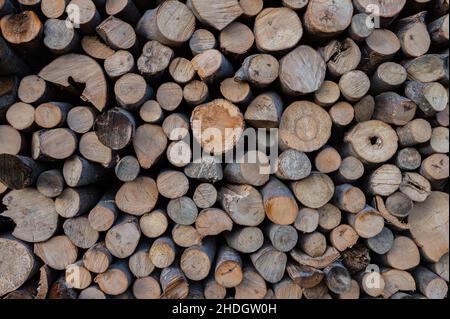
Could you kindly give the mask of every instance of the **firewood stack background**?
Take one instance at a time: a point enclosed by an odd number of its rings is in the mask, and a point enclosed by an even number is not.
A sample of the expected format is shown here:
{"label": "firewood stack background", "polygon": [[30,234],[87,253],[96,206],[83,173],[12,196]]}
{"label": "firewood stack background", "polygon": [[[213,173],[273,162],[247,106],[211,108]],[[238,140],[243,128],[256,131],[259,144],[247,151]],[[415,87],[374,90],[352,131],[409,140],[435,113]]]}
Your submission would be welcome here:
{"label": "firewood stack background", "polygon": [[[124,0],[0,0],[0,276],[0,298],[140,298],[188,298],[399,299],[421,298],[440,299],[447,297],[449,270],[449,200],[448,189],[449,163],[448,48],[449,32],[449,0],[267,0],[190,0],[186,1]],[[233,151],[244,128],[269,129],[278,133],[278,158],[273,172],[263,171],[269,157],[266,149],[250,150],[244,155],[257,155],[257,162],[217,163],[212,156]],[[190,163],[195,148],[184,140],[188,134],[209,155]],[[205,138],[207,128],[219,129],[219,135]]]}

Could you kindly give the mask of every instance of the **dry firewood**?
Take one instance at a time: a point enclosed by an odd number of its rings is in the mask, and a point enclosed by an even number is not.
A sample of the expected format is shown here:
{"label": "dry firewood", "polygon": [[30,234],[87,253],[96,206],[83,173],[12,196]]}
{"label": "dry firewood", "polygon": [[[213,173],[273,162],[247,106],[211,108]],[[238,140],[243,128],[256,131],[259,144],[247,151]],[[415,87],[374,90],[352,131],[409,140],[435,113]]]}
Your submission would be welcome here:
{"label": "dry firewood", "polygon": [[421,266],[413,270],[413,274],[416,281],[418,290],[426,297],[429,299],[443,299],[447,295],[448,289],[447,283],[433,272],[422,266]]}
{"label": "dry firewood", "polygon": [[279,77],[283,91],[287,94],[292,95],[301,95],[311,93],[319,89],[323,82],[325,77],[326,68],[325,61],[317,51],[310,47],[305,45],[300,45],[282,58],[280,61]]}
{"label": "dry firewood", "polygon": [[77,293],[75,289],[71,288],[69,288],[65,280],[65,276],[63,275],[53,283],[48,294],[48,299],[77,299]]}
{"label": "dry firewood", "polygon": [[41,0],[40,3],[40,8],[44,16],[48,18],[49,19],[54,19],[61,18],[64,14],[66,10],[66,8],[67,4],[68,6],[69,0]]}
{"label": "dry firewood", "polygon": [[142,277],[135,280],[132,288],[133,294],[136,299],[160,299],[161,293],[161,289],[158,280],[151,276]]}
{"label": "dry firewood", "polygon": [[263,299],[267,292],[267,288],[266,283],[264,279],[253,267],[248,266],[243,269],[243,279],[241,283],[235,288],[235,293],[234,298],[239,299],[246,299],[250,298],[255,299]]}
{"label": "dry firewood", "polygon": [[189,284],[184,274],[178,266],[170,266],[172,267],[165,268],[161,271],[160,278],[161,287],[163,292],[162,297],[169,299],[184,299],[188,297],[189,291]]}
{"label": "dry firewood", "polygon": [[324,273],[320,270],[310,266],[299,264],[301,265],[296,265],[292,263],[289,263],[286,268],[287,272],[289,276],[296,284],[304,289],[312,288],[318,286],[324,277]]}
{"label": "dry firewood", "polygon": [[448,252],[449,243],[448,238],[448,227],[446,227],[448,220],[448,194],[440,192],[432,192],[425,201],[416,203],[409,213],[408,220],[412,237],[420,248],[422,255],[430,261],[437,262],[444,254]]}
{"label": "dry firewood", "polygon": [[[129,144],[135,135],[135,129],[136,125],[134,116],[129,112],[124,109],[116,107],[97,116],[94,125],[95,132],[100,142],[106,146],[113,150],[120,150]],[[110,134],[113,129],[118,134]]]}
{"label": "dry firewood", "polygon": [[361,42],[371,35],[375,28],[374,23],[368,23],[368,21],[371,21],[371,16],[364,12],[353,15],[350,26],[349,27],[348,32],[351,38],[356,42]]}
{"label": "dry firewood", "polygon": [[419,249],[414,242],[414,241],[407,237],[403,236],[397,236],[394,240],[392,248],[386,254],[382,255],[382,260],[386,265],[396,269],[403,270],[407,270],[415,267],[419,265],[420,259]]}
{"label": "dry firewood", "polygon": [[392,232],[389,228],[385,227],[384,227],[382,231],[380,233],[373,237],[366,239],[365,242],[366,246],[370,248],[370,250],[371,250],[377,254],[381,255],[385,254],[390,251],[393,245],[394,241],[394,236]]}
{"label": "dry firewood", "polygon": [[299,231],[303,232],[304,233],[310,233],[314,231],[318,228],[319,224],[319,215],[318,210],[306,207],[302,207],[304,208],[300,208],[298,214],[294,223],[294,227]]}
{"label": "dry firewood", "polygon": [[215,49],[208,49],[197,55],[190,61],[201,80],[209,84],[215,81],[219,81],[229,76],[232,76],[234,72],[233,67],[229,61],[225,57],[221,52]]}
{"label": "dry firewood", "polygon": [[62,20],[54,19],[50,19],[45,22],[44,27],[44,35],[43,42],[46,47],[53,53],[57,55],[65,54],[77,48],[79,44],[79,37],[74,28],[67,27],[66,21]]}
{"label": "dry firewood", "polygon": [[448,54],[447,57],[436,54],[427,54],[405,62],[403,65],[406,69],[408,74],[408,78],[414,81],[422,82],[422,86],[425,83],[429,83],[439,81],[448,82],[449,75],[448,70],[446,66],[448,58]]}
{"label": "dry firewood", "polygon": [[296,219],[298,212],[298,206],[294,196],[287,186],[273,176],[268,183],[264,185],[261,191],[266,215],[271,222],[281,225],[285,225],[292,224]]}
{"label": "dry firewood", "polygon": [[334,171],[338,170],[341,164],[341,157],[337,150],[330,146],[325,146],[317,153],[314,162],[317,170],[322,173],[330,173]]}
{"label": "dry firewood", "polygon": [[365,206],[366,198],[363,192],[357,187],[355,187],[350,184],[342,184],[335,187],[334,198],[334,204],[342,210],[352,213],[357,213],[362,210]]}
{"label": "dry firewood", "polygon": [[401,127],[397,128],[397,134],[399,138],[399,144],[402,146],[411,146],[429,141],[432,135],[432,130],[431,126],[427,120],[421,119],[415,119],[405,124]]}
{"label": "dry firewood", "polygon": [[412,16],[406,17],[396,21],[395,25],[396,33],[400,41],[401,47],[403,54],[407,57],[418,57],[426,54],[431,44],[431,40],[425,23],[426,11],[423,11]]}
{"label": "dry firewood", "polygon": [[180,84],[185,84],[193,80],[193,79],[195,75],[195,71],[192,64],[190,60],[187,59],[182,57],[179,57],[172,60],[169,67],[169,72],[172,77],[174,81]]}
{"label": "dry firewood", "polygon": [[105,167],[109,167],[113,165],[115,161],[114,154],[112,150],[108,147],[102,144],[99,140],[95,132],[89,132],[82,135],[80,139],[79,146],[79,150],[82,156],[88,160],[94,162],[101,164]]}
{"label": "dry firewood", "polygon": [[232,58],[238,58],[243,56],[252,48],[254,41],[254,36],[252,30],[244,24],[239,22],[233,22],[222,30],[219,36],[219,42],[221,51],[226,55]]}
{"label": "dry firewood", "polygon": [[47,298],[48,293],[51,285],[55,278],[55,274],[46,264],[39,269],[39,280],[38,285],[34,299],[39,299],[39,300]]}
{"label": "dry firewood", "polygon": [[415,102],[420,109],[425,115],[429,116],[433,115],[437,112],[443,111],[448,103],[448,96],[446,90],[442,84],[435,82],[427,83],[423,83],[415,81],[411,81],[406,84],[405,89],[405,95]]}
{"label": "dry firewood", "polygon": [[181,103],[183,99],[183,92],[181,87],[177,83],[171,82],[166,82],[161,85],[158,89],[156,93],[156,99],[159,104],[161,108],[167,111],[173,111],[178,108]]}
{"label": "dry firewood", "polygon": [[157,41],[148,41],[143,47],[142,53],[137,62],[137,67],[141,74],[147,78],[154,78],[161,75],[168,66],[174,54],[173,50],[169,47],[162,44]]}
{"label": "dry firewood", "polygon": [[335,181],[341,183],[350,183],[355,181],[362,177],[364,173],[364,166],[360,160],[355,157],[351,156],[346,156],[348,157],[343,158],[340,165],[338,170],[335,176]]}
{"label": "dry firewood", "polygon": [[267,92],[257,96],[248,106],[244,115],[245,120],[252,126],[258,128],[273,128],[277,127],[280,120],[283,109],[283,102],[278,94],[274,92]]}
{"label": "dry firewood", "polygon": [[448,127],[450,122],[449,111],[449,106],[447,105],[445,109],[442,111],[436,113],[435,118],[435,122],[440,126]]}
{"label": "dry firewood", "polygon": [[172,238],[165,236],[167,237],[160,237],[155,240],[152,244],[149,251],[149,256],[153,264],[158,268],[166,268],[173,264],[175,260],[176,254],[176,248]]}
{"label": "dry firewood", "polygon": [[198,214],[198,210],[196,205],[194,201],[190,198],[186,196],[181,197],[177,196],[170,200],[167,206],[167,213],[171,220],[179,224],[184,225],[192,225],[196,221]]}
{"label": "dry firewood", "polygon": [[326,243],[326,238],[321,232],[316,231],[311,233],[300,236],[298,243],[298,247],[302,249],[303,252],[312,257],[318,257],[323,255],[327,248]]}
{"label": "dry firewood", "polygon": [[389,298],[393,295],[399,291],[416,291],[416,284],[413,277],[409,272],[401,270],[394,269],[384,268],[381,273],[384,280],[385,284],[384,290],[382,294],[383,298]]}
{"label": "dry firewood", "polygon": [[24,140],[22,134],[13,127],[8,125],[0,125],[0,154],[4,154],[15,155],[19,154],[23,150]]}
{"label": "dry firewood", "polygon": [[256,46],[260,52],[277,53],[282,53],[294,47],[298,43],[302,36],[303,32],[302,24],[299,17],[292,9],[285,7],[280,7],[278,8],[267,8],[262,10],[255,19],[254,29]]}
{"label": "dry firewood", "polygon": [[105,10],[108,15],[115,16],[129,23],[134,25],[138,21],[141,16],[136,6],[133,1],[129,0],[105,0]]}
{"label": "dry firewood", "polygon": [[177,141],[182,140],[186,137],[189,132],[189,118],[185,114],[181,113],[172,113],[164,119],[162,124],[162,128],[166,135],[170,141]]}
{"label": "dry firewood", "polygon": [[[166,155],[167,159],[173,166],[181,168],[185,167],[189,164],[192,155],[192,151],[188,143],[182,140],[180,141],[172,141],[168,146],[166,151]],[[185,134],[189,131],[184,131]]]}
{"label": "dry firewood", "polygon": [[278,299],[301,299],[302,295],[302,288],[296,284],[295,283],[294,281],[288,278],[284,278],[273,286],[274,292],[275,297]]}
{"label": "dry firewood", "polygon": [[[84,34],[91,34],[95,32],[95,28],[100,24],[102,19],[100,15],[93,0],[71,0],[66,8],[66,12],[68,15],[68,20],[75,26],[79,27],[80,31]],[[78,11],[80,12],[75,13],[76,7],[84,9]]]}
{"label": "dry firewood", "polygon": [[211,276],[205,281],[204,288],[204,293],[205,299],[224,299],[227,293],[226,288],[218,284],[215,280],[213,276]]}
{"label": "dry firewood", "polygon": [[195,16],[200,22],[220,31],[241,15],[243,11],[239,4],[237,0],[230,0],[222,1],[214,0],[210,1],[200,0],[189,0],[186,5],[191,9]]}
{"label": "dry firewood", "polygon": [[292,188],[295,195],[298,200],[304,205],[311,208],[317,208],[321,207],[327,203],[333,196],[334,190],[334,185],[331,179],[328,175],[322,173],[316,172],[312,172],[309,176],[304,179],[298,181],[292,182]]}
{"label": "dry firewood", "polygon": [[167,138],[164,132],[160,126],[148,124],[144,124],[137,128],[135,136],[133,140],[133,146],[135,150],[137,158],[142,168],[147,169],[151,167],[159,158],[163,153],[166,148],[167,142]]}
{"label": "dry firewood", "polygon": [[69,80],[69,78],[78,83],[85,83],[84,91],[77,93],[82,95],[79,97],[84,101],[92,103],[101,112],[107,104],[107,85],[103,70],[97,62],[88,56],[70,53],[70,54],[64,55],[54,60],[40,71],[38,75],[45,80],[55,84],[71,91],[74,91],[74,87]]}
{"label": "dry firewood", "polygon": [[195,281],[203,280],[207,277],[211,269],[216,251],[216,247],[215,240],[212,238],[199,245],[196,245],[186,248],[181,255],[180,260],[180,267],[183,272],[188,279]]}
{"label": "dry firewood", "polygon": [[192,198],[195,203],[197,207],[202,208],[202,209],[211,207],[216,203],[218,196],[218,194],[216,189],[213,184],[206,183],[202,183],[197,186],[195,190]]}
{"label": "dry firewood", "polygon": [[84,51],[90,56],[95,59],[104,60],[111,56],[116,52],[101,41],[101,39],[96,36],[84,36],[81,40],[81,46]]}
{"label": "dry firewood", "polygon": [[216,235],[224,231],[232,231],[233,223],[229,216],[222,210],[215,208],[208,208],[201,211],[198,216],[195,222],[195,227],[199,233],[203,236],[211,236]]}
{"label": "dry firewood", "polygon": [[118,258],[125,258],[131,256],[135,250],[138,244],[141,234],[141,233],[136,216],[124,215],[117,219],[115,225],[109,229],[106,235],[105,240],[106,246],[112,255]]}
{"label": "dry firewood", "polygon": [[178,246],[187,248],[192,246],[201,244],[202,242],[203,236],[199,234],[195,227],[188,225],[182,225],[176,224],[173,228],[171,234],[174,241]]}
{"label": "dry firewood", "polygon": [[105,231],[111,228],[115,221],[117,217],[118,213],[118,209],[115,204],[114,197],[116,195],[111,192],[106,192],[103,196],[98,202],[91,210],[88,217],[90,224],[92,228],[98,231]]}
{"label": "dry firewood", "polygon": [[15,239],[11,236],[2,236],[0,239],[0,252],[2,256],[2,262],[0,268],[2,275],[0,281],[0,296],[3,296],[17,289],[21,286],[38,271],[38,262],[29,245],[19,240]]}
{"label": "dry firewood", "polygon": [[183,88],[183,97],[186,102],[190,105],[196,106],[203,103],[208,99],[209,95],[209,91],[207,86],[204,82],[195,80],[194,80],[190,82]]}
{"label": "dry firewood", "polygon": [[408,196],[401,192],[396,192],[391,195],[387,197],[385,205],[386,205],[386,208],[390,214],[400,218],[406,217],[409,213],[413,206],[413,202]]}
{"label": "dry firewood", "polygon": [[66,160],[63,167],[63,173],[64,179],[68,186],[73,187],[87,186],[87,185],[95,183],[101,180],[101,178],[108,172],[105,168],[97,164],[95,164],[77,155],[73,155],[73,156]]}
{"label": "dry firewood", "polygon": [[338,100],[340,96],[340,89],[338,85],[334,82],[326,80],[322,84],[320,88],[314,94],[314,102],[319,105],[323,107],[329,107],[336,103]]}
{"label": "dry firewood", "polygon": [[[313,287],[309,288],[303,288],[302,290],[303,292],[303,296],[307,299],[323,299],[326,294],[327,296],[328,292],[328,288],[325,284],[323,280],[320,283]],[[344,297],[342,294],[338,296],[342,299],[344,299]],[[359,290],[359,285],[358,288]]]}
{"label": "dry firewood", "polygon": [[389,24],[400,12],[404,8],[407,1],[403,0],[392,2],[386,2],[375,0],[377,1],[369,0],[355,0],[354,3],[355,9],[360,12],[370,12],[376,18],[380,18],[380,23],[384,26]]}
{"label": "dry firewood", "polygon": [[[5,116],[11,105],[15,103],[18,97],[18,87],[20,86],[20,82],[18,78],[14,72],[13,75],[3,75],[3,73],[8,74],[9,72],[2,69],[4,67],[0,65],[0,119],[4,122]],[[6,50],[0,46],[1,52]],[[3,58],[1,55],[0,57],[2,60]],[[2,39],[0,37],[0,42]],[[7,60],[8,58],[4,59]]]}
{"label": "dry firewood", "polygon": [[419,152],[417,149],[410,147],[406,147],[408,148],[401,149],[397,154],[395,160],[395,165],[401,169],[402,170],[407,171],[411,171],[415,170],[420,167],[422,161],[421,156]]}
{"label": "dry firewood", "polygon": [[133,255],[129,259],[129,267],[132,274],[137,278],[143,278],[148,276],[154,271],[155,267],[151,261],[149,254],[150,244],[147,242],[142,242],[135,251]]}
{"label": "dry firewood", "polygon": [[91,210],[97,202],[99,198],[98,190],[90,186],[86,186],[82,187],[74,188],[67,187],[55,200],[55,208],[57,213],[61,216],[65,218],[69,218],[77,216],[83,215]]}
{"label": "dry firewood", "polygon": [[41,127],[48,129],[62,126],[65,123],[68,111],[72,108],[72,104],[61,102],[46,102],[48,103],[43,103],[38,106],[35,110],[35,123]]}
{"label": "dry firewood", "polygon": [[394,216],[390,214],[390,213],[385,206],[384,202],[380,196],[376,195],[375,198],[375,205],[378,211],[383,218],[397,228],[403,230],[410,229],[409,225],[401,222]]}
{"label": "dry firewood", "polygon": [[67,115],[66,121],[69,128],[74,132],[82,134],[87,132],[92,129],[97,113],[96,109],[92,107],[82,106],[77,106],[70,109]]}
{"label": "dry firewood", "polygon": [[83,265],[83,261],[79,261],[73,264],[68,265],[65,271],[65,280],[69,288],[80,289],[85,289],[90,285],[92,281],[92,277],[90,272]]}
{"label": "dry firewood", "polygon": [[224,98],[235,104],[240,105],[246,105],[254,98],[250,89],[250,85],[246,82],[236,81],[235,78],[227,78],[222,81],[220,87],[220,91]]}
{"label": "dry firewood", "polygon": [[297,262],[302,265],[303,265],[319,269],[323,269],[335,261],[340,257],[340,253],[333,247],[328,247],[323,255],[318,257],[312,257],[300,251],[301,250],[293,249],[290,253],[291,257]]}
{"label": "dry firewood", "polygon": [[326,232],[331,230],[338,226],[340,224],[342,215],[340,209],[333,205],[329,203],[328,203],[323,206],[318,208],[317,210],[319,214],[319,225],[322,230]]}
{"label": "dry firewood", "polygon": [[132,52],[136,52],[137,43],[136,34],[132,26],[129,24],[113,16],[110,16],[97,26],[96,29],[97,34],[99,35],[108,46],[115,50],[129,50]]}
{"label": "dry firewood", "polygon": [[66,220],[63,224],[63,229],[66,236],[79,248],[86,249],[94,245],[97,241],[99,237],[99,233],[90,226],[89,221],[87,217],[82,216],[82,217],[71,218]]}
{"label": "dry firewood", "polygon": [[319,53],[325,61],[329,72],[335,77],[340,77],[340,76],[357,68],[361,60],[361,52],[357,44],[350,38],[347,38],[342,41],[332,40],[324,46],[319,49]]}
{"label": "dry firewood", "polygon": [[131,275],[126,261],[120,261],[111,265],[109,269],[105,273],[99,274],[94,278],[94,282],[98,284],[101,290],[106,294],[116,296],[121,294],[125,292],[131,285],[133,281],[132,273]]}
{"label": "dry firewood", "polygon": [[61,169],[52,169],[54,170],[43,171],[39,176],[36,181],[36,189],[42,194],[47,197],[52,198],[59,196],[62,192],[64,188],[65,183],[63,175]]}
{"label": "dry firewood", "polygon": [[338,128],[342,128],[350,124],[353,120],[355,115],[355,111],[353,107],[350,103],[342,101],[335,104],[330,108],[328,112],[332,122],[334,126]]}
{"label": "dry firewood", "polygon": [[325,275],[324,279],[326,284],[330,291],[335,292],[333,293],[339,294],[347,292],[351,287],[351,277],[346,268],[342,264],[338,263],[333,263],[325,268],[323,271]]}
{"label": "dry firewood", "polygon": [[56,129],[41,130],[33,133],[31,147],[31,153],[34,160],[44,160],[49,161],[60,160],[68,158],[74,153],[77,147],[77,138],[71,130],[64,128],[54,128]]}
{"label": "dry firewood", "polygon": [[273,246],[266,244],[256,252],[250,255],[253,265],[260,275],[267,281],[271,283],[275,283],[279,282],[282,278],[284,274],[286,268],[287,258],[286,254],[275,249]]}
{"label": "dry firewood", "polygon": [[146,237],[152,238],[156,238],[162,235],[166,230],[168,226],[168,220],[166,212],[163,210],[158,209],[146,214],[141,216],[139,224],[142,232]]}
{"label": "dry firewood", "polygon": [[449,157],[445,154],[433,154],[423,160],[420,169],[420,174],[426,178],[432,183],[438,181],[444,180],[449,177]]}
{"label": "dry firewood", "polygon": [[445,127],[434,127],[432,131],[431,137],[429,141],[419,149],[422,154],[426,155],[430,155],[434,153],[449,153],[448,139],[449,141],[449,129]]}
{"label": "dry firewood", "polygon": [[339,81],[339,87],[342,94],[348,101],[352,102],[356,102],[366,95],[370,88],[370,80],[364,72],[358,70],[354,70],[343,74]]}
{"label": "dry firewood", "polygon": [[139,216],[151,211],[154,207],[158,198],[158,189],[155,181],[151,178],[143,176],[139,176],[134,181],[125,183],[121,187],[118,191],[115,197],[116,204],[119,209],[129,214]]}
{"label": "dry firewood", "polygon": [[141,118],[144,122],[154,124],[162,122],[164,115],[162,110],[158,102],[154,100],[151,100],[144,102],[139,111],[139,114]]}
{"label": "dry firewood", "polygon": [[375,29],[371,35],[365,39],[365,43],[361,50],[361,62],[359,66],[362,71],[367,72],[374,71],[381,63],[389,61],[401,48],[400,41],[396,35],[391,31],[387,29]]}
{"label": "dry firewood", "polygon": [[135,71],[135,63],[133,55],[128,51],[122,50],[118,50],[110,56],[106,58],[103,64],[106,73],[111,79],[116,80],[127,73],[131,73]]}
{"label": "dry firewood", "polygon": [[289,149],[279,154],[277,165],[277,169],[275,173],[278,178],[285,180],[299,180],[304,178],[310,175],[311,171],[311,163],[308,157],[302,152],[293,149]]}
{"label": "dry firewood", "polygon": [[240,81],[247,81],[252,85],[258,88],[262,88],[267,86],[271,84],[278,76],[279,69],[279,65],[278,61],[272,56],[268,54],[255,54],[251,55],[244,59],[241,66],[235,74],[234,78]]}
{"label": "dry firewood", "polygon": [[369,194],[385,196],[388,196],[397,191],[402,180],[402,176],[401,172],[399,168],[391,164],[384,164],[378,168],[368,175],[365,184],[366,189]]}
{"label": "dry firewood", "polygon": [[342,253],[343,260],[343,264],[348,270],[352,274],[356,273],[363,270],[366,270],[369,265],[371,261],[370,252],[366,246],[362,244],[358,244],[353,247],[347,250]]}
{"label": "dry firewood", "polygon": [[232,231],[225,234],[225,237],[228,245],[232,248],[240,252],[245,253],[252,253],[256,251],[262,247],[264,240],[263,233],[260,228],[254,227],[234,227]]}
{"label": "dry firewood", "polygon": [[189,41],[189,46],[193,56],[194,56],[203,52],[207,50],[216,48],[217,45],[216,40],[213,34],[209,31],[205,29],[197,29],[192,35]]}
{"label": "dry firewood", "polygon": [[406,81],[407,75],[405,68],[399,64],[392,62],[385,62],[378,66],[371,79],[371,89],[372,93],[376,95],[388,91],[395,91]]}
{"label": "dry firewood", "polygon": [[153,89],[148,85],[143,77],[137,74],[131,73],[127,73],[120,77],[116,82],[114,86],[114,91],[116,100],[118,105],[128,110],[137,110],[142,104],[153,96]]}
{"label": "dry firewood", "polygon": [[268,159],[265,154],[259,151],[255,151],[251,150],[246,153],[240,158],[236,162],[227,164],[224,170],[224,176],[227,181],[232,183],[239,184],[247,184],[255,186],[261,186],[265,184],[269,179],[269,175],[265,168],[268,164]]}
{"label": "dry firewood", "polygon": [[79,293],[78,298],[79,299],[106,299],[106,298],[105,294],[101,291],[97,285],[92,285],[85,289],[84,289]]}
{"label": "dry firewood", "polygon": [[[20,57],[12,50],[4,39],[0,36],[0,46],[1,50],[0,57],[2,61],[8,61],[8,63],[2,63],[0,67],[0,73],[3,77],[3,75],[12,75],[23,76],[27,75],[31,73],[30,69]],[[14,82],[10,82],[10,86],[11,84]],[[2,82],[2,86],[4,85]],[[17,86],[16,89],[17,91]]]}
{"label": "dry firewood", "polygon": [[410,172],[403,173],[402,181],[399,188],[400,191],[405,194],[412,200],[415,202],[421,202],[425,200],[431,193],[431,186],[429,181],[418,173]]}
{"label": "dry firewood", "polygon": [[78,251],[77,247],[73,244],[67,236],[60,236],[51,237],[49,240],[37,243],[34,244],[34,252],[38,257],[44,261],[46,265],[56,270],[63,270],[69,265],[73,263],[77,260]]}
{"label": "dry firewood", "polygon": [[438,262],[429,264],[428,267],[430,269],[436,274],[446,281],[448,282],[449,278],[449,266],[448,268],[449,262],[449,254],[447,253],[448,254],[443,255],[439,261]]}
{"label": "dry firewood", "polygon": [[447,14],[429,23],[427,27],[428,32],[431,39],[432,44],[435,46],[442,46],[443,44],[448,42],[449,38],[449,33],[448,29],[449,21],[449,14]]}
{"label": "dry firewood", "polygon": [[326,38],[338,35],[346,29],[351,24],[351,20],[353,13],[353,7],[351,1],[349,0],[340,1],[339,4],[315,0],[309,0],[307,8],[304,17],[304,22],[307,32],[315,37],[322,37]]}
{"label": "dry firewood", "polygon": [[354,110],[354,115],[356,122],[362,122],[369,121],[372,117],[374,112],[375,106],[375,102],[374,98],[370,95],[367,95],[364,97],[353,106]]}
{"label": "dry firewood", "polygon": [[296,246],[298,239],[298,234],[296,230],[293,226],[289,225],[279,225],[271,223],[265,227],[265,232],[273,247],[282,252],[287,252],[291,250]]}
{"label": "dry firewood", "polygon": [[220,285],[226,288],[236,287],[241,283],[243,279],[242,262],[241,258],[238,253],[234,250],[226,246],[222,246],[219,250],[217,254],[216,263],[214,273],[215,281]]}
{"label": "dry firewood", "polygon": [[36,75],[28,75],[23,78],[20,82],[18,90],[18,96],[22,102],[32,104],[39,104],[48,101],[51,96],[54,92],[51,88],[43,79]]}
{"label": "dry firewood", "polygon": [[115,167],[115,174],[118,179],[123,182],[130,182],[135,180],[138,176],[140,172],[140,166],[138,161],[134,156],[130,155],[124,157],[118,161]]}
{"label": "dry firewood", "polygon": [[45,166],[35,161],[31,158],[24,156],[18,155],[4,154],[0,154],[0,181],[9,188],[14,189],[22,189],[29,186],[33,185],[40,174],[45,170]]}
{"label": "dry firewood", "polygon": [[106,271],[109,267],[112,262],[112,256],[106,246],[104,242],[99,242],[90,247],[83,255],[83,264],[90,272],[97,273],[102,273]]}

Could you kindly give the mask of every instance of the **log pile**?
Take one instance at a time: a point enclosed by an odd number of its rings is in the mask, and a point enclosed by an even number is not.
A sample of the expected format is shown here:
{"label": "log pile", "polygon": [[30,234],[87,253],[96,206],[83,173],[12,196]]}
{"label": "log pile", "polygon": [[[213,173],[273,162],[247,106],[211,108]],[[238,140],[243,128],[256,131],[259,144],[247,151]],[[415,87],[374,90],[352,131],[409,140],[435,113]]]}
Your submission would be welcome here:
{"label": "log pile", "polygon": [[[446,298],[449,273],[449,144],[448,63],[449,17],[447,0],[412,1],[324,0],[189,0],[185,1],[89,0],[0,0],[0,297],[9,299],[202,298],[383,299]],[[246,149],[242,158],[223,161],[232,151],[251,145],[246,128],[277,133],[274,140],[257,149]],[[258,136],[258,143],[274,136]]]}

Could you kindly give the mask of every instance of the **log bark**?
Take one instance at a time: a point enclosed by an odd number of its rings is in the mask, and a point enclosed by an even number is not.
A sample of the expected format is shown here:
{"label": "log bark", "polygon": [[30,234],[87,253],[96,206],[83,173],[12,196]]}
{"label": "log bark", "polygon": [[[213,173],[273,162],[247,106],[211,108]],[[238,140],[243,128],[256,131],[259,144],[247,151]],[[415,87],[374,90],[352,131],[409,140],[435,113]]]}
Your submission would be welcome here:
{"label": "log bark", "polygon": [[266,213],[267,218],[275,224],[284,225],[292,224],[296,219],[298,212],[298,206],[294,196],[287,186],[286,186],[276,178],[272,177],[270,181],[262,188],[261,192]]}
{"label": "log bark", "polygon": [[415,81],[411,81],[406,84],[405,91],[405,95],[415,102],[420,109],[425,115],[430,116],[440,111],[443,111],[447,105],[448,99],[444,86],[441,84],[436,82],[426,83],[422,83]]}

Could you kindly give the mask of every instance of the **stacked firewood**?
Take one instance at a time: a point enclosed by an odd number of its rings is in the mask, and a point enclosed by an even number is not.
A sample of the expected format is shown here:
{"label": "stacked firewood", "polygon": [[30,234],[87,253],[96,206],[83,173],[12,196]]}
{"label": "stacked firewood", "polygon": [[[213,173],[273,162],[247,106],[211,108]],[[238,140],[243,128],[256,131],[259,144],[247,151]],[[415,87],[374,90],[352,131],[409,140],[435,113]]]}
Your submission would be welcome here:
{"label": "stacked firewood", "polygon": [[[449,0],[189,0],[185,1],[103,0],[0,0],[0,200],[0,298],[170,298],[292,298],[296,299],[421,298],[439,299],[447,296],[449,271],[449,161],[448,50],[449,30]],[[238,148],[248,127],[257,130],[276,133],[275,161],[270,159],[269,146],[245,150],[244,160],[218,161]],[[194,161],[195,144],[204,152]]]}

